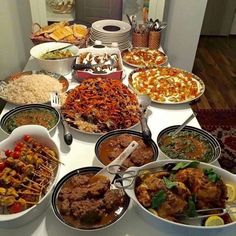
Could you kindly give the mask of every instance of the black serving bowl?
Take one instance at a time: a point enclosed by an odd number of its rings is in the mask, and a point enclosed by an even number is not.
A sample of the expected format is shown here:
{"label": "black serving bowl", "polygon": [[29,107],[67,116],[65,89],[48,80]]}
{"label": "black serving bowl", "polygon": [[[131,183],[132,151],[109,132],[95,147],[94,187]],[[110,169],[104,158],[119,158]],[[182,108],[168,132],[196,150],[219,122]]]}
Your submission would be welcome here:
{"label": "black serving bowl", "polygon": [[[78,175],[90,174],[94,175],[103,168],[99,167],[91,166],[89,167],[85,167],[73,170],[60,179],[53,191],[51,201],[53,211],[56,217],[61,223],[74,230],[81,231],[92,231],[101,230],[107,228],[111,226],[120,220],[125,214],[129,206],[130,200],[129,196],[122,190],[118,190],[123,192],[123,201],[121,205],[116,209],[116,208],[107,213],[106,218],[102,218],[102,220],[92,224],[81,224],[80,218],[73,218],[74,221],[68,220],[68,215],[71,220],[71,213],[66,215],[59,209],[61,205],[61,201],[60,193],[63,187],[64,186],[68,187],[68,181],[73,181],[73,186],[76,181],[70,179]],[[91,192],[89,201],[94,201],[92,200],[96,198],[91,197]],[[67,193],[67,200],[72,198]],[[109,189],[114,189],[112,184]],[[74,187],[78,189],[80,187]],[[85,200],[89,199],[85,197]],[[103,199],[100,201],[104,201],[104,197]],[[69,205],[72,206],[73,203]]]}
{"label": "black serving bowl", "polygon": [[[157,143],[161,153],[165,158],[176,159],[180,159],[200,161],[202,162],[211,163],[215,161],[219,158],[221,153],[221,149],[220,145],[216,139],[211,134],[204,130],[195,127],[189,126],[185,126],[175,137],[171,137],[171,134],[179,127],[179,125],[176,125],[165,128],[158,134]],[[196,156],[188,157],[192,154],[196,153],[201,148],[205,148],[206,151],[200,155]],[[170,140],[170,143],[164,143],[164,137],[166,137]],[[187,156],[183,156],[182,154],[185,150]],[[187,142],[190,142],[186,144],[186,138],[189,137]],[[180,144],[185,146],[180,147]],[[180,149],[177,149],[177,144]],[[177,141],[180,140],[180,143]],[[169,135],[170,137],[167,137]]]}
{"label": "black serving bowl", "polygon": [[[109,132],[99,138],[96,143],[95,148],[95,152],[97,161],[103,166],[107,165],[121,153],[128,145],[133,140],[138,141],[139,145],[135,151],[123,162],[123,166],[126,168],[133,166],[141,166],[150,162],[156,161],[158,157],[159,152],[157,146],[153,140],[147,143],[145,143],[140,132],[131,130],[124,129],[122,130],[117,130]],[[123,146],[116,139],[122,136],[120,135],[127,135],[133,139],[125,141],[127,145]],[[110,147],[108,143],[111,140],[116,140],[116,141],[112,143]],[[103,149],[108,147],[109,149],[103,150]],[[112,159],[108,159],[113,155]],[[147,159],[147,155],[150,157]],[[117,152],[117,147],[119,149]],[[117,153],[110,153],[115,152]]]}
{"label": "black serving bowl", "polygon": [[[11,110],[2,116],[0,123],[1,130],[2,129],[6,134],[10,134],[14,129],[23,125],[39,125],[43,126],[48,129],[49,132],[53,130],[58,124],[60,120],[60,115],[56,109],[48,105],[42,104],[28,104],[30,105],[25,105],[19,106]],[[28,120],[23,123],[22,118],[15,118],[18,116],[23,114],[24,113],[27,117]],[[41,118],[35,114],[40,111],[45,113],[41,114]],[[44,114],[47,114],[51,116],[48,116],[48,117]],[[40,120],[38,120],[42,118],[43,122]],[[46,122],[48,125],[48,127],[46,127]],[[29,113],[25,114],[27,112]],[[42,124],[45,123],[44,125]]]}

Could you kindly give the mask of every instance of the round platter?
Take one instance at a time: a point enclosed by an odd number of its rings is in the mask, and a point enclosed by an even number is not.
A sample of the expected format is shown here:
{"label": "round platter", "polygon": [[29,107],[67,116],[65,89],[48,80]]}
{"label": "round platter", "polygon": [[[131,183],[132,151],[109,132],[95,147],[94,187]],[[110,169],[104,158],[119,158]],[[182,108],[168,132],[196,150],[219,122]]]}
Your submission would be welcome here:
{"label": "round platter", "polygon": [[137,96],[123,84],[120,80],[105,78],[99,78],[90,78],[82,81],[82,83],[73,89],[68,91],[66,99],[61,109],[63,115],[72,129],[83,133],[90,134],[101,135],[110,131],[120,129],[130,129],[139,124],[140,118],[140,110]]}
{"label": "round platter", "polygon": [[[30,75],[46,75],[51,77],[59,81],[62,86],[62,88],[60,92],[64,92],[68,89],[69,85],[69,83],[65,77],[61,75],[58,74],[45,71],[26,71],[22,72],[19,72],[11,75],[4,80],[0,83],[0,97],[7,102],[19,105],[22,105],[36,103],[46,103],[50,101],[50,97],[48,93],[48,99],[43,99],[43,102],[39,100],[35,100],[32,102],[18,102],[17,100],[6,97],[5,92],[8,86],[12,81],[16,81],[17,80],[21,77],[24,76],[29,76],[26,78],[30,80]],[[29,92],[27,87],[24,92],[26,93],[26,97]],[[19,89],[19,87],[17,88],[16,86],[15,90],[18,91]],[[22,87],[20,88],[21,90],[22,88]]]}
{"label": "round platter", "polygon": [[166,55],[162,52],[158,50],[154,49],[145,48],[141,47],[136,47],[129,49],[125,50],[122,52],[122,56],[123,62],[124,62],[128,65],[138,68],[149,67],[159,66],[164,64],[166,63],[168,59]]}
{"label": "round platter", "polygon": [[145,94],[149,96],[153,102],[161,104],[180,104],[189,103],[199,98],[203,94],[205,90],[205,86],[203,82],[200,78],[193,74],[189,72],[185,71],[181,69],[170,67],[155,67],[151,68],[139,68],[132,71],[129,75],[128,82],[129,80],[129,85],[136,93],[141,94]]}

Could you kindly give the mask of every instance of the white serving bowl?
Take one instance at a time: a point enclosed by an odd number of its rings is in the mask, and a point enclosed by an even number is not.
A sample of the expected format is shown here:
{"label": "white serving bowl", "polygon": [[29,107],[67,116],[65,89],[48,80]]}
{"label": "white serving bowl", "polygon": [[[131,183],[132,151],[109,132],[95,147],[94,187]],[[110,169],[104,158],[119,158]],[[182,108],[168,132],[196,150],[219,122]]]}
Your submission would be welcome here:
{"label": "white serving bowl", "polygon": [[[72,44],[67,43],[55,42],[46,42],[48,43],[43,43],[35,46],[31,48],[30,53],[33,58],[35,58],[40,68],[41,69],[49,72],[56,73],[61,75],[65,75],[69,74],[72,70],[72,66],[75,59],[76,58],[67,58],[52,60],[47,60],[41,59],[41,56],[45,53],[52,50],[61,48]],[[78,55],[79,50],[77,46],[73,45],[67,49],[72,52],[73,55]]]}
{"label": "white serving bowl", "polygon": [[[209,236],[210,235],[214,235],[214,233],[221,232],[220,236],[221,235],[228,235],[227,232],[235,232],[236,228],[236,221],[224,225],[218,226],[214,226],[208,227],[199,225],[199,222],[192,222],[194,223],[189,225],[175,222],[162,218],[153,214],[144,207],[138,200],[135,193],[134,188],[135,183],[136,179],[130,178],[125,178],[130,176],[130,174],[124,174],[123,177],[123,186],[127,186],[131,184],[132,185],[124,190],[130,198],[134,201],[136,209],[143,219],[153,226],[157,228],[162,232],[168,232],[174,235],[176,234],[173,232],[182,232],[181,236],[182,235],[192,235],[192,233],[195,235],[201,235],[201,236],[205,235]],[[215,173],[221,176],[222,180],[226,183],[231,184],[236,186],[236,175],[233,174],[217,166],[210,164],[201,162],[197,168],[203,169],[207,168],[211,169],[212,168]],[[133,176],[141,170],[146,170],[154,168],[158,168],[162,167],[167,164],[171,163],[186,162],[193,162],[188,160],[161,160],[161,161],[149,163],[141,167],[130,167],[126,172],[132,171]]]}
{"label": "white serving bowl", "polygon": [[[44,211],[45,211],[49,204],[52,191],[58,177],[59,171],[60,166],[58,164],[57,172],[55,173],[55,177],[51,184],[48,187],[48,191],[37,204],[25,210],[18,213],[10,214],[0,214],[0,228],[13,228],[21,226],[30,222],[40,215]],[[29,135],[35,138],[42,144],[46,145],[51,148],[57,153],[58,159],[60,159],[60,155],[59,150],[57,146],[50,136],[48,130],[42,126],[36,125],[26,125],[17,128],[11,133],[9,137],[0,143],[0,150],[13,149],[15,144],[20,140],[21,140],[24,135]]]}

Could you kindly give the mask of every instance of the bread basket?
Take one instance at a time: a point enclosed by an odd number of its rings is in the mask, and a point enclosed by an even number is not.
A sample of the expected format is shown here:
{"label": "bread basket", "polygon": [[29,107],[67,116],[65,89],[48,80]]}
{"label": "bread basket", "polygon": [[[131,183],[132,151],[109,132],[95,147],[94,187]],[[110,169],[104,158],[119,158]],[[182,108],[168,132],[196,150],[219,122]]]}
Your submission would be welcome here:
{"label": "bread basket", "polygon": [[[41,35],[39,35],[35,34],[40,30],[41,30],[45,27],[43,27],[39,24],[38,23],[34,23],[32,26],[32,32],[30,36],[30,38],[32,41],[34,45],[35,45],[47,42],[55,42],[57,41],[55,40],[50,37],[48,33],[45,33]],[[80,48],[88,47],[87,46],[89,38],[89,30],[87,34],[82,38],[78,38],[74,37],[71,39],[62,39],[56,42],[60,42],[61,42],[74,44]]]}

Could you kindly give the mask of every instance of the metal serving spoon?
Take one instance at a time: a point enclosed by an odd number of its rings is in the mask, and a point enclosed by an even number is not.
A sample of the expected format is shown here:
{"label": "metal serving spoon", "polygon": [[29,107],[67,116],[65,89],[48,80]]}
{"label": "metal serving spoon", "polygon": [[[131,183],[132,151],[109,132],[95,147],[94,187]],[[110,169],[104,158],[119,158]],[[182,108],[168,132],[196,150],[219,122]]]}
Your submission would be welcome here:
{"label": "metal serving spoon", "polygon": [[141,117],[140,119],[142,131],[142,136],[145,142],[146,140],[147,142],[151,140],[151,137],[152,135],[149,127],[148,127],[146,115],[145,115],[147,107],[151,104],[151,99],[146,95],[139,95],[138,98],[139,103],[141,111]]}
{"label": "metal serving spoon", "polygon": [[[97,172],[95,176],[100,175],[104,175],[109,178],[111,182],[112,182],[116,174],[117,173],[119,172],[119,169],[126,158],[137,148],[138,144],[136,141],[132,141],[123,151],[118,157],[109,164],[102,169],[98,172]],[[112,167],[113,171],[111,174],[109,171],[109,167]],[[115,174],[113,174],[114,172]]]}
{"label": "metal serving spoon", "polygon": [[195,116],[196,118],[196,114],[194,113],[193,113],[182,123],[183,124],[179,126],[171,135],[173,137],[174,137],[189,123]]}

